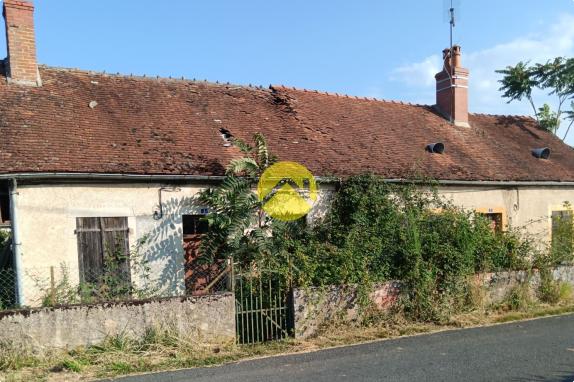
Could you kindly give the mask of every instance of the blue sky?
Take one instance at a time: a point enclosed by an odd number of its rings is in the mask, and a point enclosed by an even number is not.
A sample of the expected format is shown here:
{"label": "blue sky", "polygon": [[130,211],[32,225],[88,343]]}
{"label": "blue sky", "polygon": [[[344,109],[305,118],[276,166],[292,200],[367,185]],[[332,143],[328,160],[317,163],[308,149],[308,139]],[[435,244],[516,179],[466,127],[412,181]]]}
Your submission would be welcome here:
{"label": "blue sky", "polygon": [[[433,74],[440,67],[440,51],[448,45],[448,25],[443,16],[443,0],[243,0],[137,0],[36,0],[36,29],[39,62],[53,66],[75,67],[100,71],[194,78],[236,83],[262,85],[279,84],[348,94],[433,104]],[[461,17],[455,30],[455,41],[463,47],[463,63],[471,72],[470,110],[476,112],[511,114],[529,114],[530,110],[526,104],[515,103],[508,105],[500,98],[495,70],[522,60],[543,61],[559,55],[574,56],[574,0],[462,0]],[[568,142],[574,143],[574,133]]]}

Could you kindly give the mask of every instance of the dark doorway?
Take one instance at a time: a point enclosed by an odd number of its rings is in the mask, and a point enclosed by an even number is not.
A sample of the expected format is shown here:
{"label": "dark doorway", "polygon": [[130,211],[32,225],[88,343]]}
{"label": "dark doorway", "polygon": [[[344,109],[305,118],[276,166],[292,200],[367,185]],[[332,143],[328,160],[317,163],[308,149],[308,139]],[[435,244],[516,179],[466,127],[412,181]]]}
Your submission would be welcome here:
{"label": "dark doorway", "polygon": [[221,259],[217,260],[202,258],[200,251],[201,242],[203,237],[208,231],[209,227],[204,215],[182,215],[183,233],[183,243],[185,254],[185,283],[186,293],[190,295],[202,295],[228,289],[227,280],[227,266],[225,260]]}

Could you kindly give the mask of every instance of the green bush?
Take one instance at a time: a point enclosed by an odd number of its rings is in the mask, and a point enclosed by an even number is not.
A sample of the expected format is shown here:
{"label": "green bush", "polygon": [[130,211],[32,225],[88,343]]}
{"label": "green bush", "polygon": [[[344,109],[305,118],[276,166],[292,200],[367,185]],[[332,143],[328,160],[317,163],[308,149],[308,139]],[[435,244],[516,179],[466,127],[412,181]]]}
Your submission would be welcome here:
{"label": "green bush", "polygon": [[538,296],[540,301],[551,304],[557,304],[560,300],[561,287],[560,283],[553,281],[549,281],[541,284],[538,290]]}
{"label": "green bush", "polygon": [[560,282],[560,292],[559,290],[560,301],[566,301],[564,302],[570,301],[573,299],[574,295],[574,291],[572,285],[568,283],[564,282]]}
{"label": "green bush", "polygon": [[497,233],[492,231],[487,220],[478,215],[461,209],[442,199],[430,185],[424,188],[412,184],[390,185],[381,178],[369,175],[361,175],[345,180],[336,194],[331,210],[324,219],[308,229],[298,230],[298,238],[291,238],[291,242],[299,242],[293,259],[298,280],[314,285],[354,283],[364,285],[395,279],[403,280],[406,292],[401,304],[408,315],[423,321],[442,320],[451,314],[468,308],[469,294],[468,276],[477,272],[528,268],[528,258],[535,253],[532,244],[518,231]]}
{"label": "green bush", "polygon": [[502,306],[508,310],[525,310],[532,305],[532,297],[529,289],[528,282],[521,282],[510,290],[503,301]]}
{"label": "green bush", "polygon": [[321,220],[307,227],[304,219],[288,223],[279,221],[264,213],[261,203],[252,191],[254,182],[275,159],[270,153],[262,135],[255,134],[253,147],[235,139],[234,144],[245,154],[244,158],[233,161],[228,168],[228,175],[218,188],[206,190],[200,194],[199,201],[211,210],[206,219],[209,224],[209,232],[202,240],[201,252],[207,260],[231,257],[243,268],[270,269],[285,273],[296,285],[357,284],[363,296],[373,283],[396,279],[403,282],[403,307],[406,314],[418,320],[442,320],[455,312],[472,308],[469,283],[469,276],[477,272],[528,268],[534,253],[533,245],[518,231],[494,232],[485,218],[457,207],[441,198],[431,182],[390,184],[380,177],[368,174],[349,177],[340,184],[327,215]]}
{"label": "green bush", "polygon": [[553,279],[552,272],[546,268],[540,270],[540,283],[538,287],[537,294],[540,301],[552,304],[556,304],[560,302],[568,301],[572,299],[572,287],[570,284]]}

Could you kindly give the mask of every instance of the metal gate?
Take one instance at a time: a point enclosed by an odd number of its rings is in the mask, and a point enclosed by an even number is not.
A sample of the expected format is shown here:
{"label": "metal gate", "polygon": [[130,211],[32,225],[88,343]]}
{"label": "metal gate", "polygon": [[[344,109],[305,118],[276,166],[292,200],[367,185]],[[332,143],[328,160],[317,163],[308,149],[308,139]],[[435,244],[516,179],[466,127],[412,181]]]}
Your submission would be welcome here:
{"label": "metal gate", "polygon": [[250,270],[246,271],[235,270],[234,283],[236,306],[236,330],[237,344],[252,344],[269,341],[284,339],[292,335],[293,330],[292,307],[290,284],[285,276],[273,271]]}

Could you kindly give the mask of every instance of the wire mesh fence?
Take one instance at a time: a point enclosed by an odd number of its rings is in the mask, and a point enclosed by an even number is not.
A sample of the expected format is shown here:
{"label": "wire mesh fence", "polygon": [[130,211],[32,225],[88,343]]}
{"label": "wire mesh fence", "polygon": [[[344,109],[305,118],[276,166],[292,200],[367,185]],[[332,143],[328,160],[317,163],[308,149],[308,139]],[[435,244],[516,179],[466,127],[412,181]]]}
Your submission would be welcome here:
{"label": "wire mesh fence", "polygon": [[[180,271],[166,272],[166,268],[178,268],[167,265],[156,268],[148,268],[135,270],[121,266],[110,266],[97,269],[82,269],[78,266],[70,266],[63,263],[58,266],[34,267],[23,268],[20,282],[25,305],[30,307],[53,306],[136,300],[167,297],[199,296],[224,292],[232,290],[231,273],[231,262],[224,260],[212,262],[198,261],[178,266]],[[0,310],[16,307],[16,289],[17,279],[15,269],[0,270]]]}
{"label": "wire mesh fence", "polygon": [[7,268],[9,269],[0,269],[0,310],[12,308],[16,305],[16,277],[15,273],[13,269]]}
{"label": "wire mesh fence", "polygon": [[191,262],[185,265],[185,289],[187,294],[192,295],[202,295],[232,290],[232,262],[222,259],[210,262],[200,261]]}

